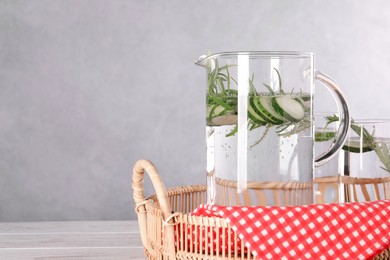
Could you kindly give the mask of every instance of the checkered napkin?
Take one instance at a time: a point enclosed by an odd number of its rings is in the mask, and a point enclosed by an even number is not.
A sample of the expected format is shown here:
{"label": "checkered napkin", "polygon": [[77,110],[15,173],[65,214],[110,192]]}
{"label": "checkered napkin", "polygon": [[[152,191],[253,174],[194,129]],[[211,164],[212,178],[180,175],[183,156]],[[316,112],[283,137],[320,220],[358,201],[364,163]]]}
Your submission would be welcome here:
{"label": "checkered napkin", "polygon": [[358,203],[334,204],[318,204],[303,206],[279,207],[264,207],[260,206],[252,207],[232,207],[201,205],[191,214],[198,216],[217,217],[225,218],[255,257],[259,259],[369,259],[390,247],[390,200],[383,200],[374,202]]}

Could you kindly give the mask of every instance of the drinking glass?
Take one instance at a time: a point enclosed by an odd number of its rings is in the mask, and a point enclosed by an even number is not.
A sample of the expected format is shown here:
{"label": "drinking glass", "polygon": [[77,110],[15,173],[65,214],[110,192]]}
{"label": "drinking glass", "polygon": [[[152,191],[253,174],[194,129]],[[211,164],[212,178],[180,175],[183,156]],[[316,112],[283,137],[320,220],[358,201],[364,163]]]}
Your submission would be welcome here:
{"label": "drinking glass", "polygon": [[359,202],[390,198],[390,120],[371,120],[364,119],[351,121],[351,128],[345,144],[339,154],[339,162],[340,174],[339,178],[340,188],[343,196],[340,196],[340,202]]}

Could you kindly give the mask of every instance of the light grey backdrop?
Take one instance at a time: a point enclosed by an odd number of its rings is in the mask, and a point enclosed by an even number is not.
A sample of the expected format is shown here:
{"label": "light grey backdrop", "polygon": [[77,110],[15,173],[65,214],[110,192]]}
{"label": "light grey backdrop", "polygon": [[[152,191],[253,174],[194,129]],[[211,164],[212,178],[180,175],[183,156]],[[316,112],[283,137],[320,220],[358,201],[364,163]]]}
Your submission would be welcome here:
{"label": "light grey backdrop", "polygon": [[[13,0],[0,0],[0,221],[86,220],[125,219],[134,218],[131,184],[131,169],[137,158],[151,159],[159,169],[166,185],[170,187],[204,182],[205,172],[204,114],[205,72],[194,65],[195,58],[210,51],[215,52],[233,50],[288,50],[311,51],[316,54],[317,67],[334,78],[343,88],[355,117],[390,117],[389,87],[390,83],[390,2],[385,0],[360,1],[352,0],[225,1],[193,1],[171,0],[160,1],[46,0],[25,1]],[[151,184],[146,182],[146,193],[152,193]]]}

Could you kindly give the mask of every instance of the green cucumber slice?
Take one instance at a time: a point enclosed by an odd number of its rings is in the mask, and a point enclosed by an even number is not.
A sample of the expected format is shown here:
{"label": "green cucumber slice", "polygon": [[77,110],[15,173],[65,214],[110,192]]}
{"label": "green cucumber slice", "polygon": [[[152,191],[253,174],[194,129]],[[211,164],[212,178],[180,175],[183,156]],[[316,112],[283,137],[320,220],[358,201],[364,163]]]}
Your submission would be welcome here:
{"label": "green cucumber slice", "polygon": [[347,140],[342,148],[344,150],[353,153],[359,153],[363,152],[363,153],[372,151],[374,150],[372,146],[368,144],[362,144],[363,147],[361,149],[361,143],[359,139],[355,140]]}
{"label": "green cucumber slice", "polygon": [[253,106],[253,107],[256,114],[263,118],[266,123],[269,123],[274,125],[278,125],[283,123],[284,122],[284,118],[278,114],[272,106],[272,97],[264,96],[257,96],[252,98]]}
{"label": "green cucumber slice", "polygon": [[274,98],[272,101],[272,105],[276,112],[283,117],[289,121],[293,122],[297,122],[303,119],[305,115],[305,111],[303,106],[300,102],[296,100],[294,96],[286,95],[282,95],[284,96],[279,96]]}
{"label": "green cucumber slice", "polygon": [[310,109],[310,104],[308,104],[308,102],[303,100],[302,97],[297,96],[293,98],[295,99],[295,100],[301,104],[305,111],[309,111]]}
{"label": "green cucumber slice", "polygon": [[254,104],[253,99],[252,97],[249,98],[248,107],[248,117],[254,122],[258,124],[265,125],[267,123],[259,114],[256,109]]}

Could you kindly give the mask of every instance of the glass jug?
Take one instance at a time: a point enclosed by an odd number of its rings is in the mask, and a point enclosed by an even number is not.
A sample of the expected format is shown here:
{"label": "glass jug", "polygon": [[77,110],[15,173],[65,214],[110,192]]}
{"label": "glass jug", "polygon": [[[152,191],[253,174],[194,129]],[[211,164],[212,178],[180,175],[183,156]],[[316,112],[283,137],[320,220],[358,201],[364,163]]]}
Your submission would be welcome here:
{"label": "glass jug", "polygon": [[[207,184],[207,204],[230,205],[266,205],[273,206],[300,205],[313,203],[313,177],[314,167],[330,160],[342,146],[346,138],[350,122],[349,110],[345,98],[333,80],[314,69],[314,58],[312,53],[288,52],[224,52],[199,57],[195,64],[206,68],[207,74],[206,102]],[[314,120],[313,116],[315,80],[320,81],[329,88],[335,99],[340,115],[340,126],[330,147],[322,154],[314,159]]]}

